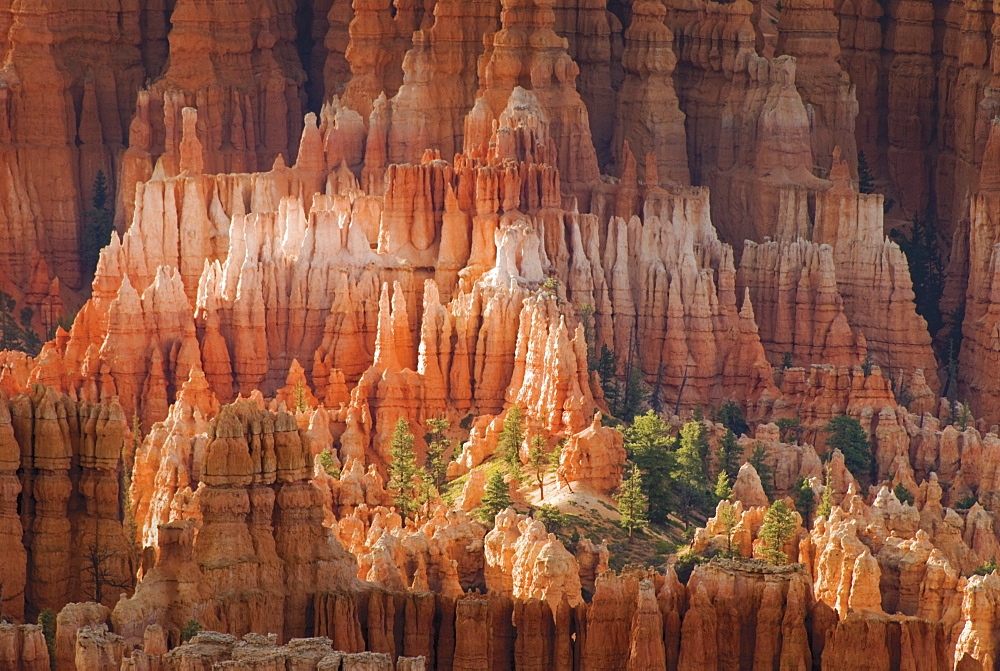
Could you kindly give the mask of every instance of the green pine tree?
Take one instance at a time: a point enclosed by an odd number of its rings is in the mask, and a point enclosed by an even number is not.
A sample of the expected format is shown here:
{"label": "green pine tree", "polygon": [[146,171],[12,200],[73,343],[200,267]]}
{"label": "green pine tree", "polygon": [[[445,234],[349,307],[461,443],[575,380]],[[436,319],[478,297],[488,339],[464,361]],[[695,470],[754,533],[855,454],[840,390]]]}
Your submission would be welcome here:
{"label": "green pine tree", "polygon": [[332,452],[328,449],[325,449],[318,453],[319,462],[324,471],[332,478],[339,479],[341,474],[340,470],[336,465]]}
{"label": "green pine tree", "polygon": [[800,478],[796,486],[796,496],[795,507],[802,517],[807,527],[810,523],[811,517],[815,508],[815,494],[809,481],[805,478]]}
{"label": "green pine tree", "polygon": [[784,548],[794,533],[797,525],[792,509],[780,498],[770,506],[764,517],[763,523],[758,533],[758,537],[761,541],[761,553],[768,562],[777,565],[781,565],[787,562],[788,558]]}
{"label": "green pine tree", "polygon": [[774,497],[774,486],[773,469],[767,462],[767,446],[760,441],[756,441],[751,456],[748,460],[757,472],[765,493],[769,499]]}
{"label": "green pine tree", "polygon": [[612,414],[617,415],[619,410],[618,405],[621,392],[620,385],[616,375],[617,361],[614,351],[605,344],[601,346],[600,354],[595,364],[595,368],[599,376],[605,401]]}
{"label": "green pine tree", "polygon": [[916,214],[908,236],[899,229],[893,229],[889,236],[897,243],[907,259],[914,295],[914,301],[917,313],[927,321],[928,331],[933,334],[938,333],[944,325],[940,304],[945,285],[945,256],[942,252],[938,238],[941,231],[933,208],[929,208],[926,212]]}
{"label": "green pine tree", "polygon": [[734,506],[726,502],[719,511],[719,521],[724,529],[727,541],[726,556],[733,556],[732,545],[732,537],[736,526],[739,521],[736,514],[736,510]]}
{"label": "green pine tree", "polygon": [[726,400],[722,405],[717,412],[715,416],[715,421],[721,423],[738,437],[749,432],[749,426],[746,421],[743,411],[737,402],[730,400]]}
{"label": "green pine tree", "polygon": [[665,522],[673,507],[673,474],[675,466],[674,455],[672,451],[674,444],[669,427],[654,411],[650,410],[646,414],[636,416],[625,432],[625,447],[630,459],[636,464],[642,475],[642,489],[649,502],[649,518],[655,522]]}
{"label": "green pine tree", "polygon": [[829,464],[826,464],[825,471],[824,488],[821,497],[820,503],[816,511],[816,515],[828,519],[832,511],[832,493],[831,470]]}
{"label": "green pine tree", "polygon": [[872,483],[874,461],[871,444],[866,433],[858,420],[844,415],[834,416],[823,429],[828,435],[826,442],[831,454],[833,450],[838,449],[844,454],[845,464],[850,471],[865,488]]}
{"label": "green pine tree", "polygon": [[191,618],[180,631],[180,639],[181,643],[186,643],[200,632],[202,631],[203,627],[199,622]]}
{"label": "green pine tree", "polygon": [[615,497],[621,518],[619,523],[623,528],[627,529],[630,537],[636,529],[645,528],[649,522],[648,517],[649,501],[643,490],[642,475],[638,466],[632,462],[625,470],[624,476]]}
{"label": "green pine tree", "polygon": [[717,500],[727,500],[732,494],[732,490],[730,478],[724,469],[719,471],[713,491],[713,492]]}
{"label": "green pine tree", "polygon": [[502,459],[511,475],[519,479],[521,474],[521,465],[520,450],[525,438],[525,433],[522,410],[519,405],[514,405],[509,410],[503,422],[498,441],[498,448]]}
{"label": "green pine tree", "polygon": [[673,478],[677,488],[678,501],[681,512],[687,515],[704,501],[708,486],[705,470],[705,459],[708,449],[708,443],[701,423],[693,421],[685,424],[681,429],[678,448],[675,453],[675,467]]}
{"label": "green pine tree", "polygon": [[400,417],[395,426],[390,444],[390,463],[388,469],[389,478],[387,485],[388,489],[394,492],[394,503],[397,510],[403,518],[412,517],[418,511],[422,486],[421,470],[417,467],[414,449],[414,437],[405,418]]}
{"label": "green pine tree", "polygon": [[14,316],[17,301],[9,294],[0,290],[0,350],[15,350],[25,352],[33,356],[37,354],[41,347],[41,340],[35,332],[31,322],[33,314],[29,307],[22,309],[18,318]]}
{"label": "green pine tree", "polygon": [[499,469],[493,471],[488,478],[484,493],[478,513],[480,520],[489,526],[493,525],[497,514],[512,505],[512,501],[509,495],[508,486],[503,477],[503,473]]}
{"label": "green pine tree", "polygon": [[864,152],[859,150],[858,155],[858,170],[859,178],[858,189],[860,194],[871,194],[875,192],[874,176],[871,171]]}
{"label": "green pine tree", "polygon": [[81,259],[85,273],[92,274],[96,268],[101,249],[109,243],[114,229],[114,216],[113,207],[109,207],[108,186],[104,172],[99,170],[95,178],[92,189],[92,207],[84,215],[85,224],[81,241]]}
{"label": "green pine tree", "polygon": [[639,413],[649,399],[650,392],[644,381],[640,367],[636,361],[627,373],[619,411],[617,415],[624,421],[630,421]]}
{"label": "green pine tree", "polygon": [[774,423],[778,426],[780,438],[783,442],[797,442],[801,430],[799,418],[780,418]]}
{"label": "green pine tree", "polygon": [[306,389],[304,381],[300,378],[296,380],[296,383],[293,390],[295,404],[295,412],[305,412],[309,407],[306,398]]}
{"label": "green pine tree", "polygon": [[56,613],[51,609],[47,608],[40,611],[37,617],[37,624],[42,626],[42,633],[45,640],[49,655],[50,668],[54,670],[56,660],[55,655],[56,633]]}
{"label": "green pine tree", "polygon": [[428,480],[435,488],[439,489],[444,485],[447,475],[447,468],[453,449],[453,444],[445,435],[451,424],[444,418],[431,418],[427,420],[428,432],[424,435],[428,447],[425,468],[428,475]]}
{"label": "green pine tree", "polygon": [[969,426],[973,424],[973,418],[970,407],[968,402],[963,402],[960,407],[955,423],[958,430],[963,432],[969,428]]}
{"label": "green pine tree", "polygon": [[726,432],[720,440],[718,446],[718,454],[719,466],[733,481],[737,477],[741,463],[740,458],[743,453],[742,449],[738,443],[736,436],[732,430],[727,429]]}
{"label": "green pine tree", "polygon": [[906,503],[912,506],[915,500],[913,495],[907,487],[901,482],[894,487],[893,491],[897,499],[902,503]]}

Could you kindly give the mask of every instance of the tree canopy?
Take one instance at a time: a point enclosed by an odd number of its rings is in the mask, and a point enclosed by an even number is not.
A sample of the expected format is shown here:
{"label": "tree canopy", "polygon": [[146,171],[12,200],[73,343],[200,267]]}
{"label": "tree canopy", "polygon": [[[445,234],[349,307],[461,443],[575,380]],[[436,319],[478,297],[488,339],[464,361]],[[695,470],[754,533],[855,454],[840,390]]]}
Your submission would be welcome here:
{"label": "tree canopy", "polygon": [[845,460],[845,465],[864,487],[872,483],[872,471],[874,462],[871,443],[860,423],[857,419],[840,414],[829,421],[824,430],[828,435],[826,442],[830,450],[838,449],[843,453]]}
{"label": "tree canopy", "polygon": [[637,415],[625,433],[625,446],[629,456],[641,473],[642,490],[648,498],[650,520],[663,523],[673,508],[673,474],[675,466],[675,460],[673,452],[674,442],[668,425],[651,409],[645,414]]}
{"label": "tree canopy", "polygon": [[793,511],[784,500],[780,499],[773,503],[765,514],[763,523],[758,533],[758,537],[761,541],[761,553],[768,562],[777,565],[785,564],[788,559],[784,547],[794,534],[797,524]]}
{"label": "tree canopy", "polygon": [[624,470],[624,476],[615,497],[620,515],[620,525],[628,530],[630,538],[634,530],[644,528],[648,523],[648,513],[649,504],[647,496],[643,492],[642,475],[636,463],[630,463]]}
{"label": "tree canopy", "polygon": [[414,449],[414,437],[405,418],[400,417],[395,426],[390,444],[390,463],[388,469],[389,480],[386,487],[394,492],[394,503],[402,518],[411,517],[418,511],[422,487],[422,471],[417,467]]}
{"label": "tree canopy", "polygon": [[509,495],[508,486],[503,477],[503,473],[499,470],[494,470],[489,476],[479,510],[479,519],[491,527],[497,514],[513,504]]}

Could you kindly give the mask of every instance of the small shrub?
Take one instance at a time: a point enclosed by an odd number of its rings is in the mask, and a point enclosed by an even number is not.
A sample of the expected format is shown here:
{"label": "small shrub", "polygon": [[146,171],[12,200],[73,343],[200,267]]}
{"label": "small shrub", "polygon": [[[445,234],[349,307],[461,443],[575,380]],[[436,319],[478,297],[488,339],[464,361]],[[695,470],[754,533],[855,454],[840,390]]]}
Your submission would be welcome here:
{"label": "small shrub", "polygon": [[654,540],[653,545],[654,549],[657,554],[668,554],[674,550],[674,545],[668,541],[660,540]]}
{"label": "small shrub", "polygon": [[738,437],[749,432],[749,427],[747,423],[742,409],[739,404],[732,400],[728,400],[724,402],[715,415],[714,419],[730,430]]}
{"label": "small shrub", "polygon": [[548,532],[558,534],[570,524],[570,520],[568,516],[560,512],[556,506],[549,504],[543,504],[534,511],[534,518],[544,523]]}
{"label": "small shrub", "polygon": [[894,487],[893,491],[896,497],[901,503],[905,503],[911,505],[914,503],[914,496],[904,484],[900,482]]}
{"label": "small shrub", "polygon": [[547,276],[542,282],[540,287],[545,293],[558,299],[558,293],[560,282],[558,278],[554,276]]}
{"label": "small shrub", "polygon": [[675,573],[682,584],[687,584],[694,569],[698,565],[706,563],[708,559],[701,555],[691,552],[686,552],[677,556],[674,566]]}
{"label": "small shrub", "polygon": [[55,669],[56,619],[56,615],[53,610],[46,608],[41,611],[38,616],[37,622],[42,628],[42,632],[45,639],[50,661],[50,668]]}
{"label": "small shrub", "polygon": [[956,503],[955,507],[959,510],[967,510],[974,506],[978,501],[975,495],[970,494],[965,497]]}
{"label": "small shrub", "polygon": [[965,432],[973,422],[973,419],[970,407],[968,402],[963,402],[958,411],[955,423],[958,430]]}
{"label": "small shrub", "polygon": [[181,643],[185,643],[199,633],[203,628],[199,622],[193,619],[190,619],[181,630],[180,635]]}
{"label": "small shrub", "polygon": [[999,568],[995,557],[991,557],[989,561],[973,569],[971,575],[976,575],[983,576],[997,571]]}
{"label": "small shrub", "polygon": [[327,449],[325,449],[318,454],[320,464],[329,476],[335,479],[339,479],[340,475],[340,469],[336,468],[332,453]]}

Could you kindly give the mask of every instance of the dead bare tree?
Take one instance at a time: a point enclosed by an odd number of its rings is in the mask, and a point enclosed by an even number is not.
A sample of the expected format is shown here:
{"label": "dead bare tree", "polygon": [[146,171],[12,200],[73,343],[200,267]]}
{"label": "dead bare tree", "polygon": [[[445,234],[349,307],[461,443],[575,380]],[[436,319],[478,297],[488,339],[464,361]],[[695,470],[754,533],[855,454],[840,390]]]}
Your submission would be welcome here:
{"label": "dead bare tree", "polygon": [[110,548],[102,544],[101,539],[102,535],[98,532],[86,548],[83,555],[83,571],[90,576],[93,586],[93,600],[98,603],[103,602],[105,588],[121,589],[126,591],[131,590],[132,586],[127,576],[123,577],[115,568],[115,560],[121,558],[124,552]]}

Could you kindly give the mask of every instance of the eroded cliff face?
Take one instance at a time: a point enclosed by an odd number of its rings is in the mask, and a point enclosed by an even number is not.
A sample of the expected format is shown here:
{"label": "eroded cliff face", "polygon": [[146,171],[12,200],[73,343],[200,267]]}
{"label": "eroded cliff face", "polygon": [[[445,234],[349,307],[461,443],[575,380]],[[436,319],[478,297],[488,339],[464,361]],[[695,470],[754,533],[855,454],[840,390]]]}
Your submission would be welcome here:
{"label": "eroded cliff face", "polygon": [[[501,0],[128,1],[102,4],[49,0],[0,6],[0,287],[11,294],[15,319],[50,336],[36,356],[0,351],[0,613],[20,623],[57,610],[56,668],[186,669],[210,663],[236,668],[421,669],[991,668],[995,662],[996,575],[969,576],[998,553],[997,422],[995,177],[1000,153],[992,59],[993,11],[978,4],[793,0],[781,9],[768,2]],[[740,556],[698,566],[684,584],[672,569],[609,571],[609,544],[587,539],[568,545],[514,508],[477,520],[505,420],[516,406],[525,418],[525,441],[514,450],[525,465],[537,443],[555,462],[543,483],[555,502],[578,496],[610,507],[627,457],[621,433],[603,420],[623,402],[608,379],[649,388],[648,402],[676,426],[693,412],[735,399],[753,424],[739,445],[732,495],[692,540],[692,551]],[[431,454],[434,421],[447,420],[446,477],[467,478],[452,506],[433,496],[405,516],[388,484],[393,429],[401,419],[411,429],[418,464]],[[885,233],[915,215],[937,219],[932,231],[951,254],[941,304],[947,333],[929,333],[905,253]],[[97,171],[108,177],[117,227],[92,276],[81,264]],[[775,496],[799,505],[785,552],[795,566],[765,567],[760,525]],[[850,473],[850,457],[827,444],[826,422],[842,413],[858,420],[874,446],[871,474]],[[2,624],[0,667],[44,669],[49,654],[38,628]],[[507,475],[508,495],[525,511],[529,488]],[[802,507],[809,490],[832,509],[821,517]],[[185,642],[191,620],[211,630]],[[713,447],[725,429],[705,421]]]}

